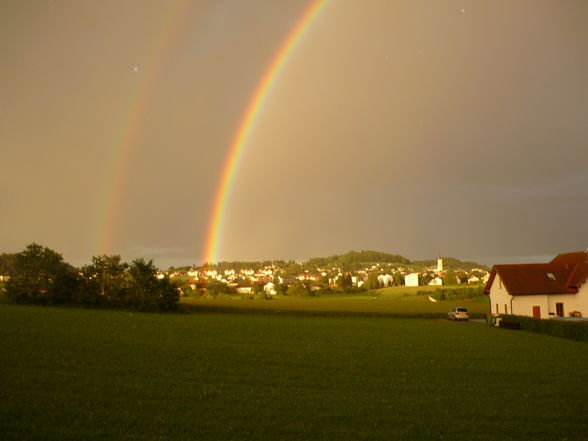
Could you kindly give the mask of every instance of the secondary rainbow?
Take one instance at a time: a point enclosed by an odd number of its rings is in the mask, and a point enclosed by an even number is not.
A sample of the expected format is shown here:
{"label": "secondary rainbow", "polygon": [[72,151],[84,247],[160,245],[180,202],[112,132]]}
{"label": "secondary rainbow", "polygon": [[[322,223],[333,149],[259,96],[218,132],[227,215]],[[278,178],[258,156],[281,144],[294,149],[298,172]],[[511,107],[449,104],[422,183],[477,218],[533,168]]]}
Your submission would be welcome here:
{"label": "secondary rainbow", "polygon": [[285,65],[307,31],[330,0],[313,0],[291,30],[266,69],[249,102],[236,132],[232,140],[228,154],[224,164],[213,202],[206,240],[205,263],[213,263],[217,260],[223,226],[225,219],[226,209],[236,172],[245,147],[263,106]]}
{"label": "secondary rainbow", "polygon": [[183,16],[182,12],[188,4],[188,0],[174,0],[167,5],[160,24],[154,31],[146,64],[134,67],[129,64],[128,68],[137,78],[137,83],[131,94],[126,114],[122,121],[120,133],[106,180],[107,184],[101,211],[102,217],[99,223],[99,228],[94,248],[97,254],[107,254],[113,252],[113,244],[115,240],[115,225],[121,206],[121,198],[124,193],[124,181],[133,151],[137,143],[139,133],[145,110],[148,108],[150,93],[154,90],[158,74],[163,64],[164,55],[177,30],[181,28],[180,23]]}

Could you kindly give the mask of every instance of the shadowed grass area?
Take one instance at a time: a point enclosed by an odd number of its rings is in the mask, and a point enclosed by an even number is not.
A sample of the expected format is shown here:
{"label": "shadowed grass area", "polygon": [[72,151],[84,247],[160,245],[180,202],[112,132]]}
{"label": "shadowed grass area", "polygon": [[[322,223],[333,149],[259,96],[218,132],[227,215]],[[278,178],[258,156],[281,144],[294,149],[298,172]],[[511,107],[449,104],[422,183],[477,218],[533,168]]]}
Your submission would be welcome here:
{"label": "shadowed grass area", "polygon": [[455,323],[442,320],[375,319],[360,317],[320,317],[252,314],[131,314],[127,312],[34,307],[0,304],[0,381],[0,439],[80,440],[111,439],[317,440],[398,439],[408,440],[455,439],[482,440],[581,440],[588,431],[588,421],[585,417],[585,398],[588,391],[588,345],[537,334],[496,329],[477,323]]}

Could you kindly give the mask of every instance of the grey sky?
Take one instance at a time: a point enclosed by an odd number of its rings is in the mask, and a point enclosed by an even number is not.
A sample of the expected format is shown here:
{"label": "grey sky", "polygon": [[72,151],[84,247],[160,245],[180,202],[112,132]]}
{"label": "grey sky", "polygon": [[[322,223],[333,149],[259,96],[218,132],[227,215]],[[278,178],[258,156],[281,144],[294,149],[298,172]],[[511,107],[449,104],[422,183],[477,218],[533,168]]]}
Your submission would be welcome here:
{"label": "grey sky", "polygon": [[[588,234],[584,224],[588,209],[588,56],[588,3],[583,1],[379,1],[331,0],[288,62],[262,112],[243,157],[230,199],[220,253],[222,259],[306,258],[358,249],[374,249],[420,258],[449,255],[492,263],[587,248]],[[0,251],[18,251],[33,240],[58,250],[72,263],[84,263],[97,252],[108,179],[135,92],[143,76],[167,7],[160,1],[20,1],[0,3],[0,133],[2,198],[0,224]],[[142,106],[137,135],[119,192],[120,204],[113,222],[112,253],[154,259],[160,265],[201,262],[214,191],[233,135],[259,79],[309,1],[214,1],[187,3],[170,34]]]}

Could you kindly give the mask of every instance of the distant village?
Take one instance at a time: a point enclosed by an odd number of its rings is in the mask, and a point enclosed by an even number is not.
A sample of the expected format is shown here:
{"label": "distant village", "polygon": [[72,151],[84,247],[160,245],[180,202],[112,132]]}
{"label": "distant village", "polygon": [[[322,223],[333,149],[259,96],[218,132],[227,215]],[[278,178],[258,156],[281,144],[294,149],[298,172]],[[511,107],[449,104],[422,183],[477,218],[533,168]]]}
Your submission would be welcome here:
{"label": "distant village", "polygon": [[160,273],[160,277],[168,276],[179,285],[184,295],[194,291],[202,290],[248,294],[260,293],[271,296],[286,293],[294,286],[302,288],[312,293],[335,291],[357,292],[394,286],[405,286],[409,287],[466,284],[480,285],[486,283],[490,275],[488,269],[483,267],[472,267],[471,261],[462,268],[454,264],[459,260],[453,259],[451,267],[445,268],[443,258],[438,258],[435,264],[428,266],[390,262],[381,262],[365,264],[339,265],[335,262],[325,265],[315,265],[311,263],[279,262],[255,263],[237,262],[233,264],[224,262],[220,265],[174,269]]}
{"label": "distant village", "polygon": [[[405,296],[424,295],[431,301],[474,298],[486,294],[492,306],[492,316],[517,315],[539,318],[563,318],[584,319],[588,313],[588,251],[558,254],[550,262],[525,264],[496,264],[491,270],[475,262],[466,262],[450,257],[440,257],[435,260],[411,261],[403,256],[374,251],[351,251],[345,254],[314,258],[307,261],[222,262],[179,268],[172,267],[165,271],[156,268],[151,260],[137,259],[129,264],[121,261],[120,256],[95,256],[90,264],[78,269],[65,262],[59,253],[37,244],[29,244],[22,253],[0,253],[0,292],[8,292],[7,288],[12,288],[12,295],[22,295],[25,302],[34,303],[70,304],[123,306],[132,301],[135,308],[141,300],[138,295],[155,292],[155,299],[168,302],[154,305],[161,310],[178,301],[180,296],[200,296],[216,298],[220,294],[241,295],[251,299],[260,298],[271,299],[276,295],[299,296],[311,296],[343,293],[356,294],[394,287],[414,287],[414,290],[397,290]],[[425,286],[434,288],[418,290]]]}

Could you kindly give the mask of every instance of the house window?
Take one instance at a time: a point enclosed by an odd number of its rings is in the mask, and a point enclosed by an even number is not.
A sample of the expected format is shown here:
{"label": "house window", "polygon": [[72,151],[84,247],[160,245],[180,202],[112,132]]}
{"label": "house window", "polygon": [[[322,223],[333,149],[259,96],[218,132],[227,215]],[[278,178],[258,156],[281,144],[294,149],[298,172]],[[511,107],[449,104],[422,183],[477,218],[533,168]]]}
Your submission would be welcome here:
{"label": "house window", "polygon": [[549,272],[546,273],[546,274],[549,280],[554,281],[556,280],[556,278],[553,273]]}
{"label": "house window", "polygon": [[496,310],[496,315],[499,315],[499,305],[497,304],[495,304]]}
{"label": "house window", "polygon": [[564,315],[564,304],[562,303],[556,303],[556,315],[560,317],[563,317]]}
{"label": "house window", "polygon": [[502,289],[502,281],[500,277],[499,278],[499,288]]}
{"label": "house window", "polygon": [[504,304],[504,314],[508,314],[507,305],[508,304]]}

